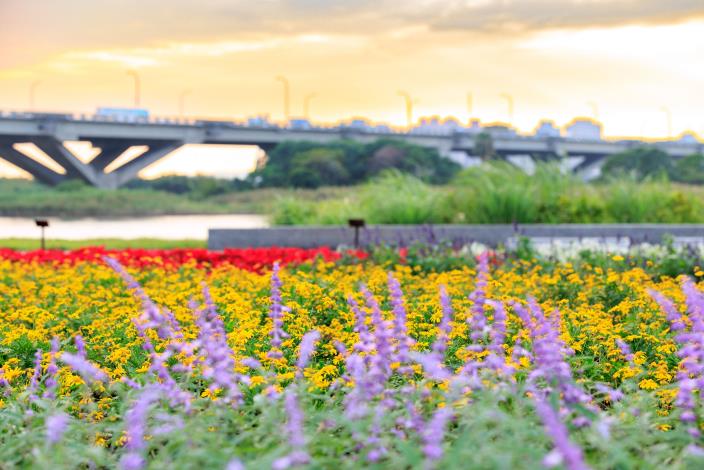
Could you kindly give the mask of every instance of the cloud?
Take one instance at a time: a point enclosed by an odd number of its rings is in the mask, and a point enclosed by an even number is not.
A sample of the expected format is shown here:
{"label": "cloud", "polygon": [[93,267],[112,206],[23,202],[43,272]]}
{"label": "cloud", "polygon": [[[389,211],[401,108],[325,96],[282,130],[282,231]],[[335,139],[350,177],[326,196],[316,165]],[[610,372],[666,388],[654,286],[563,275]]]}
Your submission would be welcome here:
{"label": "cloud", "polygon": [[431,26],[436,29],[454,29],[493,32],[520,32],[567,28],[608,27],[635,24],[663,24],[674,23],[696,18],[704,17],[704,2],[700,0],[507,0],[485,1],[449,0],[444,5],[430,21]]}
{"label": "cloud", "polygon": [[[505,35],[561,28],[578,28],[632,24],[671,23],[704,16],[704,0],[256,0],[83,0],[0,0],[0,18],[4,19],[0,33],[0,69],[36,63],[69,51],[96,51],[162,47],[176,43],[233,43],[262,40],[271,37],[289,37],[325,35],[342,35],[362,37],[402,35],[412,31],[490,33]],[[124,61],[130,58],[112,57]]]}

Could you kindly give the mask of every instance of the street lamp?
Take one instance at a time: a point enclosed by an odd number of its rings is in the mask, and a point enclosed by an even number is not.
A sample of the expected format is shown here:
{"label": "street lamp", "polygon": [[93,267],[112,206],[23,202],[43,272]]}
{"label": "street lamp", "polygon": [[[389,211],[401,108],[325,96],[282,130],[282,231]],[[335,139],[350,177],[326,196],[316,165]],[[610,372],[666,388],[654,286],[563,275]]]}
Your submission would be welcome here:
{"label": "street lamp", "polygon": [[304,116],[306,119],[310,119],[309,110],[310,105],[310,101],[317,96],[317,93],[313,92],[308,94],[304,97]]}
{"label": "street lamp", "polygon": [[179,96],[179,116],[182,117],[184,116],[185,100],[186,96],[190,95],[192,91],[189,89],[182,91]]}
{"label": "street lamp", "polygon": [[30,110],[34,112],[35,106],[35,99],[36,91],[37,87],[41,84],[41,80],[35,80],[30,84],[29,93]]}
{"label": "street lamp", "polygon": [[41,231],[41,250],[45,250],[45,228],[49,226],[49,224],[48,220],[44,219],[35,219],[35,222],[36,226],[40,227]]}
{"label": "street lamp", "polygon": [[404,99],[406,112],[407,127],[410,129],[412,127],[413,119],[413,101],[409,93],[400,89],[397,93],[400,96]]}
{"label": "street lamp", "polygon": [[359,249],[359,241],[360,243],[359,237],[360,229],[364,228],[366,224],[364,219],[359,218],[349,219],[348,226],[354,229],[354,245],[355,249]]}
{"label": "street lamp", "polygon": [[288,124],[290,117],[290,84],[287,78],[281,75],[280,75],[275,78],[282,84],[283,88],[283,95],[284,117]]}
{"label": "street lamp", "polygon": [[514,114],[514,101],[512,95],[511,95],[507,93],[503,93],[499,96],[506,100],[508,108],[509,124],[512,123]]}
{"label": "street lamp", "polygon": [[134,102],[135,108],[140,108],[140,78],[138,73],[134,70],[127,70],[127,75],[133,76],[134,82],[134,91],[135,95],[134,98]]}
{"label": "street lamp", "polygon": [[665,106],[663,106],[659,109],[664,113],[665,113],[667,122],[667,137],[670,138],[672,137],[672,114],[669,108]]}

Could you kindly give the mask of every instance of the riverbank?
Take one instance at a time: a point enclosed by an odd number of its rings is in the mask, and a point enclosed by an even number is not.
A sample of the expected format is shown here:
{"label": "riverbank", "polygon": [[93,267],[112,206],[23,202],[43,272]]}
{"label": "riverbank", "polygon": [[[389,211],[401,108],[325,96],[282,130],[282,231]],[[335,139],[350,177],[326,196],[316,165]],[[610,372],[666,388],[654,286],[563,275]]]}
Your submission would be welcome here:
{"label": "riverbank", "polygon": [[[125,249],[129,248],[144,249],[163,249],[186,248],[206,248],[207,243],[203,240],[185,239],[172,240],[151,238],[123,239],[117,238],[96,238],[81,240],[49,239],[46,242],[46,249],[52,249],[71,250],[89,247],[103,247],[107,249]],[[5,248],[22,251],[37,250],[40,246],[40,240],[36,238],[5,238],[0,240],[0,248]]]}
{"label": "riverbank", "polygon": [[347,188],[322,188],[315,190],[291,189],[263,189],[233,192],[195,199],[191,196],[147,189],[133,189],[103,190],[83,185],[70,183],[53,188],[28,180],[0,179],[0,216],[11,217],[55,217],[65,219],[88,218],[119,218],[176,215],[219,214],[268,214],[272,212],[278,200],[291,198],[302,201],[316,201],[342,197],[353,190]]}

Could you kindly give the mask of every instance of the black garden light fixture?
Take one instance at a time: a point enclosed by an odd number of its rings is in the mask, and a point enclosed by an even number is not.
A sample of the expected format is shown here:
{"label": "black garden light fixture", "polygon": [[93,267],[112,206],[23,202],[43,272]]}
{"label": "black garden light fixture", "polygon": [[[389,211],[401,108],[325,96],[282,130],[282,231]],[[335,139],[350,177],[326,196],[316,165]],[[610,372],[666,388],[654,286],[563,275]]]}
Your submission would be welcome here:
{"label": "black garden light fixture", "polygon": [[360,218],[348,219],[348,225],[354,229],[355,234],[354,239],[354,243],[355,249],[359,248],[359,230],[365,227],[365,220]]}
{"label": "black garden light fixture", "polygon": [[41,231],[41,249],[45,251],[45,228],[49,226],[49,224],[48,220],[44,219],[35,219],[35,222],[36,226],[40,227]]}

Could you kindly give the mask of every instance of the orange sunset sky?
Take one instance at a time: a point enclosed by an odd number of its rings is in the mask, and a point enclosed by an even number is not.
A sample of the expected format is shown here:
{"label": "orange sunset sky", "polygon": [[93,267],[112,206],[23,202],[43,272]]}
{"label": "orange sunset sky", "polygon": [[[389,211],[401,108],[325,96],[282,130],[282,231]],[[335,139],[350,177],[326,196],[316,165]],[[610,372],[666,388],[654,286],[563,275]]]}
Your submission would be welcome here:
{"label": "orange sunset sky", "polygon": [[[34,109],[44,111],[92,113],[98,106],[132,107],[134,86],[127,69],[137,70],[142,82],[141,105],[154,115],[175,116],[179,114],[179,96],[187,89],[184,106],[186,116],[232,119],[267,113],[273,120],[283,119],[282,88],[274,76],[285,75],[291,83],[291,115],[302,116],[304,96],[317,93],[310,103],[310,116],[314,121],[333,122],[355,116],[405,125],[404,105],[396,91],[405,89],[417,100],[414,116],[454,116],[465,122],[471,116],[486,122],[509,120],[504,93],[512,95],[516,104],[512,124],[522,131],[531,131],[541,118],[553,119],[560,127],[576,116],[599,116],[607,136],[668,137],[666,108],[671,111],[673,136],[688,130],[704,134],[704,0],[223,0],[0,0],[0,110],[27,110],[30,106],[30,86],[35,84]],[[255,149],[185,148],[146,170],[144,176],[172,173],[235,175],[245,173],[253,165]],[[5,175],[20,174],[7,165],[0,168]],[[467,93],[473,96],[471,114],[467,104]]]}

